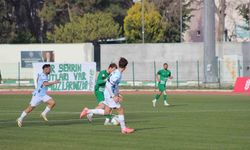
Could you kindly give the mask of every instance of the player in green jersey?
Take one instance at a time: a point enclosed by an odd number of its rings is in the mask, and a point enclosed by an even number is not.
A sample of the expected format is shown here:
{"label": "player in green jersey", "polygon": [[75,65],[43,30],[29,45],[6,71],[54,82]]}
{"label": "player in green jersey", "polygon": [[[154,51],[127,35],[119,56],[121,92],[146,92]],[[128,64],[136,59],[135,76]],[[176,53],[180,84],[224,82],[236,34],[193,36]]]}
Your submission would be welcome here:
{"label": "player in green jersey", "polygon": [[156,105],[157,100],[159,99],[162,94],[163,94],[164,101],[164,105],[166,106],[170,106],[169,105],[167,102],[166,86],[167,81],[168,79],[172,79],[171,73],[168,69],[168,64],[166,63],[163,64],[163,69],[159,70],[156,75],[156,79],[158,83],[158,85],[159,93],[155,95],[155,99],[152,101],[153,105],[154,108]]}
{"label": "player in green jersey", "polygon": [[[112,72],[116,69],[117,69],[117,65],[115,63],[111,63],[108,68],[108,69],[100,71],[98,75],[95,87],[95,93],[94,91],[98,105],[96,108],[97,109],[104,109],[105,105],[103,103],[105,99],[104,98],[104,92],[105,86],[107,79]],[[108,125],[112,124],[110,122],[112,118],[112,117],[111,113],[110,115],[106,115],[106,119],[104,125]]]}

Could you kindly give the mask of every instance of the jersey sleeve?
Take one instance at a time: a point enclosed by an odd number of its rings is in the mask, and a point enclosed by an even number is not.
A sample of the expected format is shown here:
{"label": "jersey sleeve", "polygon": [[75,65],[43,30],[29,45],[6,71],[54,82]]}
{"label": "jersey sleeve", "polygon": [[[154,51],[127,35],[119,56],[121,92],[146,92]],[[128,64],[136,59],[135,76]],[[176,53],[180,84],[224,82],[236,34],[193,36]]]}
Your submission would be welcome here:
{"label": "jersey sleeve", "polygon": [[171,71],[169,71],[169,77],[171,77]]}
{"label": "jersey sleeve", "polygon": [[114,73],[114,74],[111,75],[109,79],[109,82],[113,85],[118,81],[120,77],[119,74]]}
{"label": "jersey sleeve", "polygon": [[48,78],[45,74],[41,74],[40,76],[40,80],[43,84],[43,82],[48,82]]}
{"label": "jersey sleeve", "polygon": [[[106,84],[107,91],[108,91],[110,96],[112,97],[116,95],[117,93],[118,90],[119,92],[119,89],[116,89],[119,88],[114,86],[116,86],[116,84],[120,77],[120,74],[118,73],[115,73],[111,74],[109,78],[107,83]],[[114,87],[115,87],[116,88],[115,90]]]}
{"label": "jersey sleeve", "polygon": [[161,75],[161,71],[160,69],[157,73],[157,75]]}
{"label": "jersey sleeve", "polygon": [[104,76],[106,75],[102,72],[100,72],[98,76],[96,84],[101,85],[107,82],[106,81],[105,78],[103,81],[103,76]]}

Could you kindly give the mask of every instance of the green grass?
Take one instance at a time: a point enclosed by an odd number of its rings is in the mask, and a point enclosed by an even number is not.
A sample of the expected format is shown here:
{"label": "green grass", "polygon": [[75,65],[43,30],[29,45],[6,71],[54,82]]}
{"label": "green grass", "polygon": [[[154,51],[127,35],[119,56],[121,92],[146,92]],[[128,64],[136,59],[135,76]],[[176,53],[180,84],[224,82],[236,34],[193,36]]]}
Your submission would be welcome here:
{"label": "green grass", "polygon": [[164,108],[162,100],[158,102],[157,108],[152,108],[151,103],[152,96],[148,95],[124,95],[125,101],[123,104],[126,109],[126,121],[128,126],[137,130],[134,134],[128,135],[121,135],[119,126],[103,126],[104,119],[101,117],[96,118],[93,123],[88,123],[85,119],[79,120],[79,113],[83,106],[93,107],[96,103],[92,95],[78,95],[74,96],[56,95],[52,95],[57,102],[57,106],[49,115],[50,123],[43,122],[39,116],[45,105],[41,105],[26,118],[22,128],[17,127],[15,120],[19,115],[23,108],[27,106],[30,96],[26,95],[0,95],[0,150],[45,150],[49,149],[58,150],[80,149],[89,150],[134,150],[147,150],[151,149],[160,150],[172,150],[176,149],[185,150],[203,149],[218,150],[250,150],[250,100],[249,96],[215,96],[169,95],[169,103],[173,105]]}

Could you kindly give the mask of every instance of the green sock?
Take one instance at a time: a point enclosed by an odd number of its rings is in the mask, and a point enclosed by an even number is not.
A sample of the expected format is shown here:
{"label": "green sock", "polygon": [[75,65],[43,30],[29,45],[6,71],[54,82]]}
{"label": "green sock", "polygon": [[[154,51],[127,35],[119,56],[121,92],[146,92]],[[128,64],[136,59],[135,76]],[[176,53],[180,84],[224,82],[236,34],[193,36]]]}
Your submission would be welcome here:
{"label": "green sock", "polygon": [[163,95],[164,101],[167,101],[167,95]]}
{"label": "green sock", "polygon": [[109,114],[104,116],[107,117],[105,118],[112,119],[113,114],[112,116],[112,114]]}
{"label": "green sock", "polygon": [[156,93],[155,98],[157,101],[160,97],[160,95],[158,94],[157,95]]}

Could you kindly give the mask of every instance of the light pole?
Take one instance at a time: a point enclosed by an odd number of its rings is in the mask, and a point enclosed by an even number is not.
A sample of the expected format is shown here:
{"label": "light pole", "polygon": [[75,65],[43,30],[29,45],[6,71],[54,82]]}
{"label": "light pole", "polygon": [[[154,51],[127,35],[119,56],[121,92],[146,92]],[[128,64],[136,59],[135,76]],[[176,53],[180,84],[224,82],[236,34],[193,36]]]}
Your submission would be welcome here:
{"label": "light pole", "polygon": [[249,40],[250,38],[250,0],[249,0],[248,7],[249,11],[248,9],[249,13],[248,15],[249,27]]}
{"label": "light pole", "polygon": [[144,43],[145,39],[144,35],[145,31],[144,24],[144,0],[141,0],[141,5],[142,9],[141,7],[142,12],[141,10],[142,15],[141,13],[142,17],[142,21],[141,19],[142,25],[142,43]]}

